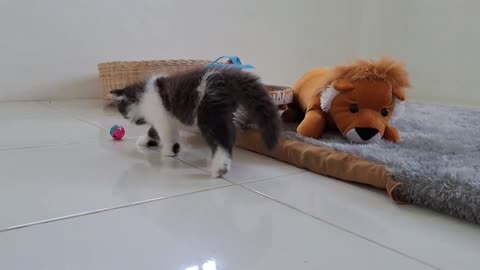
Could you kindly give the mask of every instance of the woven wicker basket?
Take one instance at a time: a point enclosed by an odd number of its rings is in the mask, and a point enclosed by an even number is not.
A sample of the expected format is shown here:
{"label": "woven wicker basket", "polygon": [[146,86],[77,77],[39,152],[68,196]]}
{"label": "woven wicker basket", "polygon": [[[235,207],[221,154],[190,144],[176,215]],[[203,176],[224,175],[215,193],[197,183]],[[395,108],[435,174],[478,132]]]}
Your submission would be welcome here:
{"label": "woven wicker basket", "polygon": [[[98,64],[98,68],[101,86],[102,96],[105,99],[111,99],[110,91],[116,89],[120,89],[132,84],[146,79],[153,74],[170,74],[188,69],[207,65],[212,62],[207,60],[154,60],[152,61],[118,61]],[[275,86],[271,85],[267,85],[267,88],[275,103],[281,105],[291,103],[293,98],[293,90],[288,87]]]}
{"label": "woven wicker basket", "polygon": [[283,105],[292,103],[293,99],[293,89],[289,87],[270,85],[266,85],[267,89],[269,92],[275,104],[279,105]]}
{"label": "woven wicker basket", "polygon": [[169,74],[195,67],[207,65],[211,61],[203,60],[155,60],[153,61],[118,61],[98,64],[98,68],[101,85],[102,97],[106,99],[111,99],[110,91],[114,89],[120,89],[132,84],[146,79],[153,74]]}

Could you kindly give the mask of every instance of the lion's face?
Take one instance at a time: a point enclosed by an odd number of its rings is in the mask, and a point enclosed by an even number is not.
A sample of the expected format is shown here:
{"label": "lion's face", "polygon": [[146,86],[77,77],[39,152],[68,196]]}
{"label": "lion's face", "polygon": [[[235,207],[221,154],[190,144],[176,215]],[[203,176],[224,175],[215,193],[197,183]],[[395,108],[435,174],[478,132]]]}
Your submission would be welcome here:
{"label": "lion's face", "polygon": [[354,82],[334,82],[332,86],[337,92],[331,101],[330,110],[329,112],[336,125],[343,135],[353,142],[362,143],[368,143],[380,140],[383,136],[387,124],[390,120],[395,110],[396,98],[390,85],[383,81],[358,81]]}

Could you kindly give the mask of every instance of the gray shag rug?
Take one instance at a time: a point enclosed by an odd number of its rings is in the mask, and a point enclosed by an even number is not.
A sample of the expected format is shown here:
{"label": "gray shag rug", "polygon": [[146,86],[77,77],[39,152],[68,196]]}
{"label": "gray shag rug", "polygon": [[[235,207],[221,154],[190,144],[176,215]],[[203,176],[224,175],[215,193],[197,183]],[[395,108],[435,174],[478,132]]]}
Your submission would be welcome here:
{"label": "gray shag rug", "polygon": [[409,202],[467,220],[474,223],[480,224],[480,109],[466,108],[450,106],[409,103],[402,117],[394,121],[393,125],[397,127],[401,133],[402,138],[400,143],[391,143],[383,140],[378,143],[362,145],[349,143],[337,132],[328,132],[319,140],[304,137],[290,130],[284,131],[283,135],[288,138],[357,155],[367,160],[385,165],[395,179],[402,183],[401,188],[397,189],[396,197],[403,201]]}

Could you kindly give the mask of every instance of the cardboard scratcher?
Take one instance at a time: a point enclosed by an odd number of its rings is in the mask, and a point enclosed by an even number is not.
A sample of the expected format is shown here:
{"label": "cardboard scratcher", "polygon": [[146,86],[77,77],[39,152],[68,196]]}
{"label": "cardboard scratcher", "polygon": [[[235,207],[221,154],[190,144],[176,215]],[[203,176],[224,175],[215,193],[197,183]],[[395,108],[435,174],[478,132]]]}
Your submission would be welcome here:
{"label": "cardboard scratcher", "polygon": [[286,138],[281,139],[276,150],[270,153],[264,145],[260,134],[257,130],[251,129],[240,132],[237,141],[237,146],[247,150],[271,157],[296,166],[302,168],[312,171],[319,174],[336,178],[341,180],[360,183],[376,187],[387,191],[388,194],[393,200],[398,201],[394,196],[393,190],[400,184],[393,179],[384,166],[361,158],[349,153],[339,152],[329,148],[312,145],[302,142]]}

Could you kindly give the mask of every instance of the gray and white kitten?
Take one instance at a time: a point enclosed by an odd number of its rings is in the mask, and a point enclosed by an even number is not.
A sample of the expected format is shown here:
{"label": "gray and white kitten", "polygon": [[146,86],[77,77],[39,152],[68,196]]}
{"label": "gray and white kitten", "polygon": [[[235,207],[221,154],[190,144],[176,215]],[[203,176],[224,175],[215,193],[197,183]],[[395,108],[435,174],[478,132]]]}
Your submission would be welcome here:
{"label": "gray and white kitten", "polygon": [[139,125],[147,123],[151,125],[147,135],[139,139],[140,144],[147,147],[162,145],[161,153],[166,156],[174,156],[180,151],[179,136],[179,127],[183,125],[190,126],[198,126],[201,133],[211,148],[213,156],[211,169],[212,177],[220,177],[228,172],[231,164],[232,148],[235,142],[236,129],[250,121],[258,126],[261,131],[263,140],[269,150],[275,147],[279,139],[280,121],[277,108],[271,99],[266,89],[255,75],[233,68],[200,68],[169,76],[154,76],[144,82],[129,86],[123,89],[110,91],[116,101],[118,109],[124,117]]}

